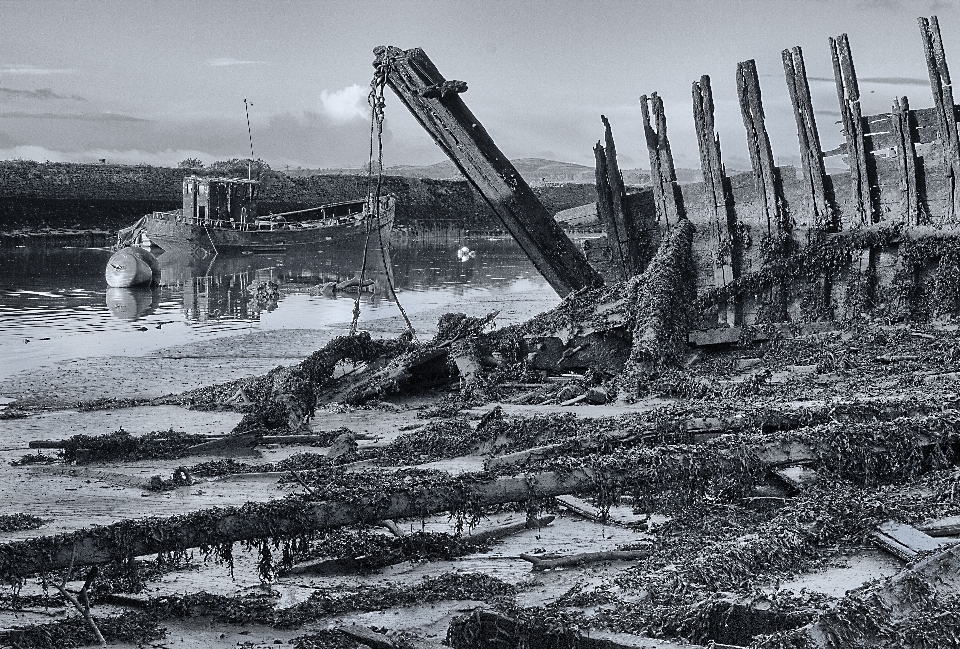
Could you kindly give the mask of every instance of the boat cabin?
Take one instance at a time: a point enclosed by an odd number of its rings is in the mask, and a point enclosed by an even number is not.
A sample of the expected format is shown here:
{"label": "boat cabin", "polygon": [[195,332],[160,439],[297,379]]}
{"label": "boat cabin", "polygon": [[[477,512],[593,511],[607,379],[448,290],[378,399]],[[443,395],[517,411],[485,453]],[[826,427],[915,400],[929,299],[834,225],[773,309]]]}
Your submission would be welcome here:
{"label": "boat cabin", "polygon": [[189,221],[213,226],[245,228],[257,221],[257,201],[260,181],[247,179],[216,177],[202,177],[190,175],[183,179],[183,217]]}

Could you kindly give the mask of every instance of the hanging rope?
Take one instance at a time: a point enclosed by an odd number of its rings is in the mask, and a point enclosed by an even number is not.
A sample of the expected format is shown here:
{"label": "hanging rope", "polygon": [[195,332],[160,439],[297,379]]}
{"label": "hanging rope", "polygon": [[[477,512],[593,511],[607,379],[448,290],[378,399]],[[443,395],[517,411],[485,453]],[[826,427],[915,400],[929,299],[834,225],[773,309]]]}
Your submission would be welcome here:
{"label": "hanging rope", "polygon": [[[377,233],[381,259],[385,269],[388,285],[407,327],[407,331],[416,339],[415,330],[397,295],[387,257],[386,251],[389,241],[384,242],[381,224],[381,198],[383,183],[383,151],[382,138],[385,102],[384,93],[388,63],[384,60],[375,72],[367,102],[371,108],[371,125],[369,147],[367,185],[367,199],[371,215],[367,222],[367,229],[360,273],[360,284],[362,288],[366,267],[371,232],[374,227]],[[358,291],[354,305],[350,336],[356,333],[360,312],[360,291]],[[375,188],[373,188],[373,166],[376,157],[377,173]]]}

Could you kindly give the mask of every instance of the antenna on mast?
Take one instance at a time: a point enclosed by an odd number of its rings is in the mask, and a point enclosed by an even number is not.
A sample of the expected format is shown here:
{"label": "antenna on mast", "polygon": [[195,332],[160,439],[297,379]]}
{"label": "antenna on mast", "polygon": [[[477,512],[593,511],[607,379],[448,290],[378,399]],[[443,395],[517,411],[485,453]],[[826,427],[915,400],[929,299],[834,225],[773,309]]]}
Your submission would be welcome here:
{"label": "antenna on mast", "polygon": [[244,97],[245,110],[248,129],[248,134],[250,147],[251,157],[251,161],[248,165],[248,180],[251,179],[251,165],[253,160],[255,159],[254,155],[254,151],[252,139],[252,133],[250,125],[249,114],[249,106],[253,106],[252,102],[248,102],[248,100]]}

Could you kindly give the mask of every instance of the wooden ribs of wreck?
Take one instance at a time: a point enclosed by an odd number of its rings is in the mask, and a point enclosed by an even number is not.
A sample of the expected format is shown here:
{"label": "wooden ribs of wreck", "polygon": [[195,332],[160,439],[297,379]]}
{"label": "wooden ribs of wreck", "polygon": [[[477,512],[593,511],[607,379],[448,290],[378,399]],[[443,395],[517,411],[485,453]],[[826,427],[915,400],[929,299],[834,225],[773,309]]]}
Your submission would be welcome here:
{"label": "wooden ribs of wreck", "polygon": [[[548,471],[489,479],[478,476],[453,488],[447,484],[398,488],[381,498],[351,498],[347,500],[311,501],[290,498],[235,507],[214,508],[173,517],[132,520],[60,534],[0,544],[0,577],[9,580],[70,567],[101,564],[127,558],[249,540],[294,537],[356,524],[367,524],[381,520],[420,517],[457,509],[467,503],[482,507],[578,493],[594,489],[599,479],[622,483],[627,477],[617,468],[582,468],[562,471]],[[818,456],[817,447],[811,443],[774,438],[768,441],[755,443],[748,450],[760,469],[814,462]],[[660,467],[672,464],[679,472],[690,467],[699,447],[680,445],[650,450],[644,461]],[[721,465],[741,473],[744,469],[742,448],[717,448],[710,450],[712,470],[722,473]],[[383,489],[384,473],[368,473],[368,483]],[[948,433],[946,437],[929,436],[928,444],[955,443]],[[654,484],[647,485],[649,490],[670,489],[669,485]]]}
{"label": "wooden ribs of wreck", "polygon": [[[841,117],[843,144],[823,152],[806,72],[805,54],[798,46],[782,50],[782,62],[796,124],[802,170],[776,166],[766,123],[756,63],[752,59],[739,63],[735,80],[753,172],[726,176],[716,132],[712,88],[706,75],[693,84],[693,120],[698,141],[703,182],[680,185],[675,181],[662,104],[655,92],[642,98],[641,115],[651,166],[651,187],[631,188],[622,202],[636,212],[634,219],[659,221],[660,236],[643,235],[644,241],[659,240],[671,221],[685,215],[696,228],[693,244],[698,299],[689,341],[696,344],[737,343],[734,328],[855,319],[870,311],[887,317],[928,319],[941,313],[960,314],[960,294],[950,293],[953,275],[960,271],[960,237],[955,216],[960,199],[956,179],[960,171],[960,139],[948,68],[937,19],[919,19],[935,107],[912,110],[908,97],[897,98],[888,114],[862,115],[861,94],[848,35],[827,39]],[[603,206],[603,196],[610,193],[606,152],[597,146],[598,214],[607,233],[615,231],[613,205]],[[840,155],[849,165],[851,171],[827,173],[825,160]],[[627,248],[618,229],[618,247]],[[605,137],[613,137],[605,123]]]}
{"label": "wooden ribs of wreck", "polygon": [[560,227],[459,96],[467,87],[463,82],[448,82],[420,48],[403,51],[396,47],[382,46],[375,49],[375,65],[382,78],[472,185],[483,197],[537,269],[560,296],[585,287],[602,285],[603,280]]}

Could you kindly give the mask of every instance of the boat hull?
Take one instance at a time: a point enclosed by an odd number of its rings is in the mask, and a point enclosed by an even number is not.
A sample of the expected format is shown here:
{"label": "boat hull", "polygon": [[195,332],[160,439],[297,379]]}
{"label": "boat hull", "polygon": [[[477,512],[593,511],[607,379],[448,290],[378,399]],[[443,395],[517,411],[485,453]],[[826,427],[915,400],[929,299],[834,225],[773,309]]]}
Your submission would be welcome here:
{"label": "boat hull", "polygon": [[320,244],[365,238],[369,232],[372,244],[379,244],[378,239],[383,239],[384,244],[388,243],[392,228],[394,212],[394,199],[389,197],[380,211],[379,225],[370,218],[355,218],[345,222],[320,225],[304,225],[293,223],[273,229],[240,229],[193,222],[184,219],[176,212],[150,214],[144,217],[143,225],[144,233],[152,244],[171,252],[187,252],[194,255],[215,254],[228,254],[240,252],[276,252],[299,246],[315,246]]}

